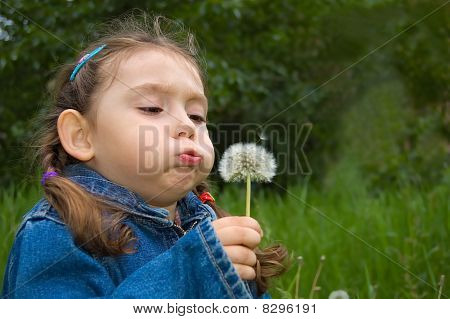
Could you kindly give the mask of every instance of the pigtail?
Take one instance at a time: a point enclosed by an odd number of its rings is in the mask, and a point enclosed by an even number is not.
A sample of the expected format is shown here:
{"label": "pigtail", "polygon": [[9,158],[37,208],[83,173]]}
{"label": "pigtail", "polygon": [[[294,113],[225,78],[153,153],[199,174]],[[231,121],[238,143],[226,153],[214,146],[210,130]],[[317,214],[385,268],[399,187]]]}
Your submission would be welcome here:
{"label": "pigtail", "polygon": [[[258,289],[258,296],[262,295],[267,290],[270,285],[270,279],[273,278],[278,277],[288,270],[292,262],[289,258],[288,252],[286,248],[280,244],[275,244],[261,250],[260,248],[256,248],[255,252],[257,259],[257,263],[255,268],[256,274],[256,281]],[[232,215],[221,208],[213,201],[205,201],[206,204],[213,208],[218,218],[222,218]],[[204,181],[197,185],[193,192],[198,196],[204,192],[209,192],[209,186],[208,182]]]}
{"label": "pigtail", "polygon": [[[51,178],[46,181],[44,186],[45,196],[48,201],[52,205],[69,228],[74,238],[75,243],[80,247],[84,249],[94,256],[102,256],[119,255],[125,253],[131,253],[135,251],[127,247],[130,242],[134,240],[132,230],[122,222],[127,216],[115,207],[107,205],[98,200],[95,196],[90,194],[68,178],[61,176],[57,176]],[[109,218],[102,213],[108,210]],[[118,234],[118,236],[113,236],[110,234]]]}
{"label": "pigtail", "polygon": [[64,167],[64,163],[60,161],[58,154],[49,145],[43,149],[46,151],[44,160],[46,171],[56,171],[58,175],[44,181],[43,188],[45,197],[58,213],[61,218],[69,228],[74,238],[75,243],[80,247],[84,249],[94,256],[103,256],[116,255],[135,252],[129,246],[135,240],[132,230],[126,225],[122,223],[128,215],[113,204],[98,196],[91,194],[79,185],[62,175],[62,167]]}

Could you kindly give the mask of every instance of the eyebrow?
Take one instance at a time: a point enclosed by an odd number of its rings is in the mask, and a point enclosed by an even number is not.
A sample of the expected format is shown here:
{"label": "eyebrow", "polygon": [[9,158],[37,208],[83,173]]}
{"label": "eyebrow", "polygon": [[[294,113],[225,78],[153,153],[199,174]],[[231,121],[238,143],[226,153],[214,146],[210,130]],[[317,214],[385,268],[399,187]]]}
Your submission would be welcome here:
{"label": "eyebrow", "polygon": [[[148,92],[173,93],[177,91],[177,87],[174,86],[168,83],[149,83],[151,82],[134,87],[130,88],[128,92],[131,94],[136,94],[140,95],[139,91],[140,92]],[[197,92],[191,89],[186,91],[186,95],[188,99],[195,99],[201,101],[207,108],[208,104],[208,101],[205,95]]]}

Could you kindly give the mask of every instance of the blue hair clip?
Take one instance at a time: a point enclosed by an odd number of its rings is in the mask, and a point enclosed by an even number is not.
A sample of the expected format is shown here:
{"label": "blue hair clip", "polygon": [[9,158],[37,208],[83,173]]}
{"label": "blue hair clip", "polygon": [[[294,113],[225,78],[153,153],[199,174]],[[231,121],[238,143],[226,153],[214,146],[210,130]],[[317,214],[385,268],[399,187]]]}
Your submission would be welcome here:
{"label": "blue hair clip", "polygon": [[77,66],[76,66],[71,74],[70,78],[70,82],[74,80],[76,75],[83,66],[93,57],[105,47],[106,47],[106,44],[103,44],[91,52],[83,56],[78,62]]}

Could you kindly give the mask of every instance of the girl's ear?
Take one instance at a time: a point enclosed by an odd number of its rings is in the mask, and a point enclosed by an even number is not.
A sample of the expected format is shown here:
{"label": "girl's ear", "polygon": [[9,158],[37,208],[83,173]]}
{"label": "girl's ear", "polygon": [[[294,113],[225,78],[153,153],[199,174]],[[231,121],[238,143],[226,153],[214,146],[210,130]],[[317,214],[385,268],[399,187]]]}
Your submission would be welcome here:
{"label": "girl's ear", "polygon": [[89,161],[94,155],[94,146],[92,142],[91,132],[88,121],[77,111],[73,109],[65,109],[59,116],[57,123],[58,134],[62,145],[66,152],[75,158],[81,161]]}

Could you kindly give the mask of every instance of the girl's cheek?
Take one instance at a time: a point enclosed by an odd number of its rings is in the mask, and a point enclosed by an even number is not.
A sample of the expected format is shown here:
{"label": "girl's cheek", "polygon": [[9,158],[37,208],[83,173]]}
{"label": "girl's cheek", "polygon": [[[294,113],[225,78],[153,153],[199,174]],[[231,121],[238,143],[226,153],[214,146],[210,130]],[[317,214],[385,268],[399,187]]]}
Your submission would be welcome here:
{"label": "girl's cheek", "polygon": [[210,156],[214,156],[214,148],[212,142],[209,137],[210,136],[207,136],[203,138],[203,141],[201,141],[200,145],[204,150],[204,152]]}
{"label": "girl's cheek", "polygon": [[211,169],[214,163],[215,157],[215,151],[212,143],[211,140],[208,146],[208,152],[210,160],[210,163]]}
{"label": "girl's cheek", "polygon": [[199,134],[200,144],[203,144],[208,146],[212,148],[212,142],[210,138],[208,129],[204,126],[199,129]]}

